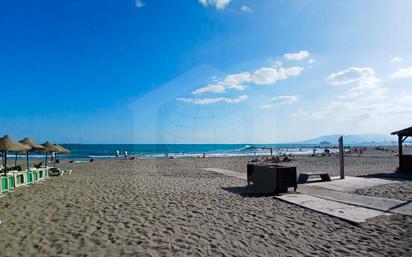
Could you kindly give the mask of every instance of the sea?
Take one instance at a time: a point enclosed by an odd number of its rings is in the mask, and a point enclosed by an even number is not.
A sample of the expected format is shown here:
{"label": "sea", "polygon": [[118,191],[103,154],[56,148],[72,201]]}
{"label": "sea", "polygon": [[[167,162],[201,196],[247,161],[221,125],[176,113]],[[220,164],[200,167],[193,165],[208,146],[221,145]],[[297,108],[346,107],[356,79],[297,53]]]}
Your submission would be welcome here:
{"label": "sea", "polygon": [[[320,153],[324,151],[325,146],[288,144],[63,144],[61,145],[70,150],[70,154],[62,156],[60,154],[58,158],[82,160],[97,159],[114,159],[117,151],[120,153],[120,157],[124,157],[126,151],[129,157],[146,158],[161,158],[170,157],[175,158],[200,157],[204,155],[208,157],[252,156],[257,155],[266,155],[271,153],[279,155],[286,154],[292,154],[296,155],[313,153],[313,149],[316,148],[316,152]],[[44,153],[31,153],[30,158],[44,158]],[[328,146],[331,152],[336,151],[335,146]],[[9,151],[8,156],[14,159],[15,155]],[[24,158],[24,155],[19,155],[18,158]]]}
{"label": "sea", "polygon": [[[252,156],[257,155],[269,155],[271,152],[276,155],[289,154],[297,155],[306,154],[312,154],[314,149],[318,153],[322,153],[325,148],[329,148],[330,152],[338,152],[337,145],[290,144],[62,144],[65,148],[69,149],[71,153],[63,156],[59,155],[59,158],[68,159],[84,160],[97,159],[114,159],[117,151],[120,153],[120,157],[124,157],[126,151],[129,157],[146,158],[161,158],[170,157],[175,158],[200,157],[204,155],[208,157]],[[44,153],[31,153],[30,158],[44,158]],[[15,158],[14,153],[9,152],[7,157]],[[18,158],[24,158],[24,155],[19,155]]]}

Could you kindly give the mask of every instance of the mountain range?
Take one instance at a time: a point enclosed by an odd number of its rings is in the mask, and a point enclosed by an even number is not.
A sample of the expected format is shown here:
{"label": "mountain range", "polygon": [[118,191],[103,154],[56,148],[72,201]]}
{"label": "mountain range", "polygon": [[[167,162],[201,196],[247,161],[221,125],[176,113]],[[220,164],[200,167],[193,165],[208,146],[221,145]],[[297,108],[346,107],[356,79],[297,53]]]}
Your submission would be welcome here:
{"label": "mountain range", "polygon": [[379,143],[390,144],[397,141],[397,137],[383,134],[358,134],[360,135],[326,135],[302,141],[296,143],[301,144],[332,144],[334,145],[338,143],[338,137],[343,136],[344,144],[377,144]]}

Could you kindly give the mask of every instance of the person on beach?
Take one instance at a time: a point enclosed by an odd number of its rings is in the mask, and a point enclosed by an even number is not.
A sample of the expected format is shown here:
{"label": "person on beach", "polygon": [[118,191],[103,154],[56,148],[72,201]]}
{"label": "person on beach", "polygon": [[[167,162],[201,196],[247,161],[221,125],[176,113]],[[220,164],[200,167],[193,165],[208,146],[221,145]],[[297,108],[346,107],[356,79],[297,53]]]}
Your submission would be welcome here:
{"label": "person on beach", "polygon": [[128,157],[128,152],[126,151],[124,151],[124,156],[126,160]]}
{"label": "person on beach", "polygon": [[118,159],[120,154],[120,152],[118,149],[115,154],[115,158]]}
{"label": "person on beach", "polygon": [[50,163],[54,163],[56,160],[56,156],[55,152],[52,152],[51,155]]}
{"label": "person on beach", "polygon": [[324,151],[325,155],[330,156],[331,156],[330,152],[331,151],[327,148],[326,147]]}

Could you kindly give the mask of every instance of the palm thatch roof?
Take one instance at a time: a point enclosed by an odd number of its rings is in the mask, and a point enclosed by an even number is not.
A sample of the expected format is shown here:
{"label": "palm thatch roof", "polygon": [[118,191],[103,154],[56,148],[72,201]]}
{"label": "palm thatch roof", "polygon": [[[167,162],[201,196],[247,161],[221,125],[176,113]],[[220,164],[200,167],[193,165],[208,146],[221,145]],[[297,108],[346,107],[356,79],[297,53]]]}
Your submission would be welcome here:
{"label": "palm thatch roof", "polygon": [[41,150],[44,152],[59,152],[59,148],[58,148],[54,145],[48,141],[44,142],[46,143],[41,144],[42,146],[46,148],[47,149]]}
{"label": "palm thatch roof", "polygon": [[30,147],[26,145],[24,145],[20,143],[15,141],[7,135],[4,135],[6,136],[0,138],[0,151],[10,151],[21,152],[25,151],[30,150]]}
{"label": "palm thatch roof", "polygon": [[22,144],[30,147],[30,150],[28,151],[42,151],[46,149],[45,147],[37,143],[30,138],[27,137],[23,139],[18,142]]}
{"label": "palm thatch roof", "polygon": [[60,145],[56,144],[53,145],[58,149],[60,150],[56,152],[59,152],[57,153],[66,154],[70,154],[70,150],[67,149]]}

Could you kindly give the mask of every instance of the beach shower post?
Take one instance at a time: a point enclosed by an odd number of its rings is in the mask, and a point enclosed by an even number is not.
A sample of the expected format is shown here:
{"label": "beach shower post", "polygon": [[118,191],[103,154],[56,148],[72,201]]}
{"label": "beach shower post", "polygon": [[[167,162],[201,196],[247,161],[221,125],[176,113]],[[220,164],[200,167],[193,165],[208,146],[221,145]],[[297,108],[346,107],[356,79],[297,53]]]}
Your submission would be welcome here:
{"label": "beach shower post", "polygon": [[344,169],[344,153],[343,142],[343,138],[341,135],[339,138],[339,153],[340,169],[340,178],[343,179],[345,178]]}

